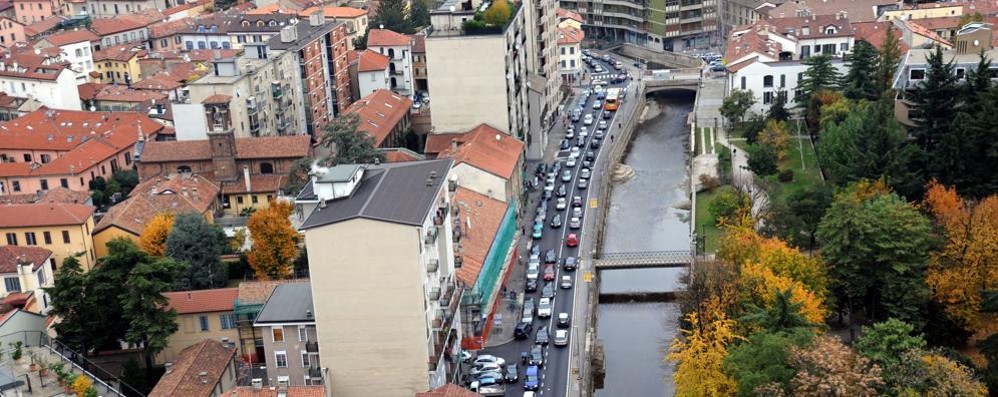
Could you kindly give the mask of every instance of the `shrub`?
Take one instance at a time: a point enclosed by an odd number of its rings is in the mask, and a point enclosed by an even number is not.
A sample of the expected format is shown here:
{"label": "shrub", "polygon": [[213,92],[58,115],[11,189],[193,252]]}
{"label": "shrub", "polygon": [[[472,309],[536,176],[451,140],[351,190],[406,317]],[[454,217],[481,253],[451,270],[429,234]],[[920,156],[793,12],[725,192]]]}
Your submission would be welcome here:
{"label": "shrub", "polygon": [[703,190],[711,192],[721,185],[721,181],[716,177],[706,174],[701,174],[699,177],[699,181]]}
{"label": "shrub", "polygon": [[794,171],[790,169],[788,169],[779,172],[777,177],[780,182],[785,182],[783,183],[792,182],[794,179]]}
{"label": "shrub", "polygon": [[85,393],[89,390],[93,389],[93,383],[88,377],[84,376],[77,376],[74,380],[72,384],[72,388],[76,393],[77,397],[83,397]]}
{"label": "shrub", "polygon": [[715,224],[720,224],[727,219],[732,219],[740,208],[744,205],[745,199],[739,194],[732,189],[725,189],[719,191],[708,206],[708,211],[715,220]]}

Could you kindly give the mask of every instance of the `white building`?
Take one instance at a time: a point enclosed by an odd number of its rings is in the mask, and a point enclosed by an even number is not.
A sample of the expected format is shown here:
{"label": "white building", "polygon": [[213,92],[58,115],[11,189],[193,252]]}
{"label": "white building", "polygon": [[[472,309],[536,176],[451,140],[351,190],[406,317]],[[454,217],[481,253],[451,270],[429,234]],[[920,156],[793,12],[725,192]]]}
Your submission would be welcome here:
{"label": "white building", "polygon": [[95,70],[92,53],[92,43],[96,42],[100,42],[100,38],[96,35],[88,30],[75,30],[73,31],[66,31],[51,35],[44,38],[35,43],[35,48],[39,49],[57,47],[59,48],[63,59],[71,64],[71,67],[75,73],[78,84],[82,84],[89,81],[89,74]]}
{"label": "white building", "polygon": [[581,79],[583,70],[584,69],[582,60],[581,43],[585,38],[583,30],[571,27],[560,27],[558,44],[559,50],[559,69],[562,80],[569,84],[573,84]]}
{"label": "white building", "polygon": [[389,89],[389,73],[390,57],[368,49],[361,51],[352,51],[350,68],[351,72],[351,86],[354,90],[354,98],[363,98],[377,90],[385,90]]}
{"label": "white building", "polygon": [[373,165],[341,165],[327,169],[319,169],[296,199],[305,220],[300,229],[304,233],[308,252],[320,359],[327,372],[331,396],[408,396],[443,385],[457,369],[462,332],[459,304],[463,288],[456,281],[455,238],[451,201],[452,188],[447,177],[453,161],[446,159]]}
{"label": "white building", "polygon": [[385,29],[370,29],[368,33],[367,48],[386,56],[390,59],[388,67],[389,79],[388,89],[402,95],[411,95],[413,88],[412,47],[412,37]]}
{"label": "white building", "polygon": [[6,301],[13,305],[20,306],[29,311],[41,314],[47,314],[50,304],[50,298],[43,288],[53,287],[54,260],[50,250],[40,247],[18,246],[9,245],[0,247],[0,276],[3,280],[2,295]]}
{"label": "white building", "polygon": [[846,72],[843,57],[853,50],[855,30],[843,14],[786,18],[774,18],[757,21],[753,24],[734,31],[729,39],[725,59],[727,63],[729,90],[751,90],[757,101],[749,111],[760,114],[766,112],[776,95],[782,91],[787,95],[787,105],[793,107],[797,93],[797,87],[807,67],[802,61],[813,55],[829,55],[832,59],[832,65],[841,73]]}
{"label": "white building", "polygon": [[27,67],[20,65],[16,61],[10,63],[0,60],[0,90],[12,96],[33,98],[49,108],[56,109],[81,110],[81,102],[78,91],[76,75],[72,70],[60,65],[34,65]]}

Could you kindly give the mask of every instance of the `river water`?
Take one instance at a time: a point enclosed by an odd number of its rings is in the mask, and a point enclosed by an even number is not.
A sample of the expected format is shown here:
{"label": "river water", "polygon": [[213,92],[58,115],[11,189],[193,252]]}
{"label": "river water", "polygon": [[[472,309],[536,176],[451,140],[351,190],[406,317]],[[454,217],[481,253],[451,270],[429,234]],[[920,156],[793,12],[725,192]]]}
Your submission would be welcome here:
{"label": "river water", "polygon": [[[611,196],[611,205],[607,216],[604,246],[605,253],[675,250],[688,250],[690,246],[688,219],[689,215],[687,193],[688,175],[686,154],[689,134],[686,118],[693,106],[694,94],[683,91],[671,91],[649,99],[650,108],[661,110],[639,126],[625,163],[633,168],[636,176],[625,183],[615,186]],[[619,303],[599,305],[599,336],[604,344],[606,359],[606,375],[604,387],[595,394],[602,397],[632,396],[669,397],[674,395],[671,366],[663,363],[668,344],[678,332],[679,308],[676,302],[653,303]],[[644,291],[674,291],[679,284],[678,278],[684,270],[663,268],[604,271],[601,276],[601,292]]]}

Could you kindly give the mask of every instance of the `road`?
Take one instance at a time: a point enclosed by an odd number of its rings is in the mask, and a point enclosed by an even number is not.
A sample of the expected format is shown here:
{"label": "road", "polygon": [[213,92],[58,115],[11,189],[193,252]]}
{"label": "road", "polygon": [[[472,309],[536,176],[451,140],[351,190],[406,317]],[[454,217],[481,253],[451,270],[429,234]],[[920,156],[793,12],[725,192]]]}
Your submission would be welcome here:
{"label": "road", "polygon": [[[557,252],[559,261],[568,256],[580,257],[582,266],[576,271],[566,271],[557,266],[554,281],[556,287],[562,276],[567,275],[573,279],[573,289],[556,288],[553,315],[547,319],[534,316],[533,335],[541,327],[547,327],[552,338],[557,327],[555,323],[558,313],[569,313],[572,317],[568,347],[555,347],[553,342],[544,348],[544,364],[541,370],[541,386],[537,394],[543,396],[565,396],[578,393],[576,376],[570,372],[575,363],[568,362],[581,350],[584,337],[586,307],[576,307],[575,301],[585,301],[586,285],[585,276],[590,260],[591,238],[594,234],[596,211],[599,205],[606,205],[595,201],[599,196],[603,176],[600,171],[611,146],[617,143],[610,137],[619,137],[618,123],[622,123],[622,117],[632,117],[634,104],[633,98],[635,85],[632,79],[623,83],[611,84],[610,88],[630,86],[627,93],[618,110],[608,121],[605,142],[599,149],[591,149],[590,145],[600,120],[603,120],[604,108],[592,109],[596,96],[591,94],[583,107],[583,115],[590,112],[594,115],[593,125],[585,126],[581,120],[574,124],[577,134],[584,129],[589,132],[577,166],[571,169],[572,175],[569,182],[562,182],[561,175],[556,176],[555,191],[564,183],[569,203],[574,196],[581,196],[583,203],[583,224],[581,229],[573,230],[568,227],[568,213],[572,210],[559,211],[555,209],[557,194],[547,203],[549,207],[542,238],[532,240],[531,244],[540,244],[541,259],[549,248]],[[529,352],[534,343],[534,335],[527,339],[513,341],[483,350],[479,354],[490,354],[502,357],[509,362],[520,362],[521,352]],[[582,160],[587,150],[592,150],[596,156],[591,169],[590,188],[580,190],[578,183]],[[527,368],[521,365],[519,370],[520,380],[515,384],[507,384],[506,396],[523,396],[523,375]],[[576,233],[579,238],[579,247],[566,247],[565,240],[570,233]],[[560,214],[565,225],[560,228],[552,228],[549,223],[556,214]],[[559,151],[555,161],[564,164],[570,151]],[[566,109],[575,109],[580,98],[576,95],[567,102]],[[540,301],[541,282],[537,292],[526,294],[536,302]],[[590,67],[590,76],[595,79],[613,72],[594,73]],[[536,213],[536,205],[525,212],[525,217],[533,217]],[[599,60],[604,70],[615,71],[610,64]],[[536,199],[531,203],[538,203],[542,188],[532,194]],[[523,290],[522,286],[510,286],[511,290]],[[632,76],[637,76],[636,72],[629,67]]]}

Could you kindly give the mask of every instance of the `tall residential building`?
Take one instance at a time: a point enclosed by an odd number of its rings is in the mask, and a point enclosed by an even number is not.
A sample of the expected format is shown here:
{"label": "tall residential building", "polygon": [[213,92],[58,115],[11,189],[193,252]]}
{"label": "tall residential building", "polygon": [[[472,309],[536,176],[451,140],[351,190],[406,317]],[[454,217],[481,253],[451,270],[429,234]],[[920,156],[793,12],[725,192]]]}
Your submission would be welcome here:
{"label": "tall residential building", "polygon": [[528,143],[528,156],[535,159],[541,159],[548,142],[547,132],[556,120],[558,106],[562,97],[559,75],[559,19],[557,15],[558,0],[530,0],[529,7],[525,7],[525,24],[528,33],[526,45],[530,51],[527,60],[528,65],[529,113],[531,120],[531,127],[524,141]]}
{"label": "tall residential building", "polygon": [[307,184],[297,199],[304,222],[301,227],[307,247],[320,358],[332,396],[408,396],[454,381],[460,364],[457,360],[462,332],[459,304],[463,288],[457,281],[456,239],[460,238],[451,203],[452,185],[448,179],[452,161],[446,159],[374,165],[341,165],[327,169],[316,169],[311,183]]}
{"label": "tall residential building", "polygon": [[718,29],[718,0],[649,0],[629,1],[607,0],[563,0],[560,7],[580,13],[586,19],[583,27],[588,37],[618,42],[625,42],[645,46],[652,49],[671,51],[678,51],[721,44],[722,38]]}

